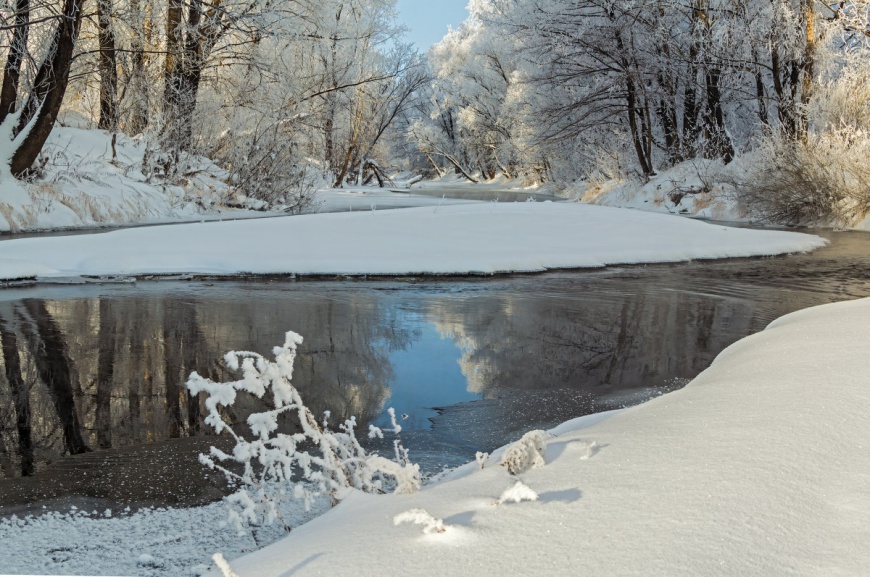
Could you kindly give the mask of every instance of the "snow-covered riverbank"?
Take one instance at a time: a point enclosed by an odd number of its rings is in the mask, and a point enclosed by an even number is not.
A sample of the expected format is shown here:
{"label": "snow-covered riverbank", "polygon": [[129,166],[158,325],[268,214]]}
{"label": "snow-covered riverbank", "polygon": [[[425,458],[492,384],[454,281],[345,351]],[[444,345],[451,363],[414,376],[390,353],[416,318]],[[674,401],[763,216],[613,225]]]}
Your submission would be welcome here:
{"label": "snow-covered riverbank", "polygon": [[822,238],[789,232],[736,229],[671,216],[585,205],[544,202],[540,203],[482,203],[382,211],[309,215],[262,220],[147,227],[80,236],[17,239],[0,243],[0,279],[77,277],[83,275],[134,275],[194,273],[224,275],[240,273],[322,275],[361,274],[482,274],[541,271],[550,269],[600,267],[613,264],[647,263],[778,254],[813,250],[826,244]]}
{"label": "snow-covered riverbank", "polygon": [[[684,389],[619,412],[582,418],[559,426],[545,448],[546,466],[513,477],[498,464],[499,454],[492,455],[482,471],[475,462],[455,471],[449,478],[414,495],[373,496],[358,494],[275,544],[232,563],[239,576],[315,575],[352,576],[379,573],[423,575],[466,574],[487,575],[804,575],[867,575],[870,571],[870,524],[868,427],[870,352],[870,299],[813,308],[780,318],[763,332],[740,341],[721,354],[711,367]],[[395,523],[401,514],[419,508],[444,521],[445,532],[425,533],[419,525]],[[522,502],[497,502],[520,479],[538,497]]]}

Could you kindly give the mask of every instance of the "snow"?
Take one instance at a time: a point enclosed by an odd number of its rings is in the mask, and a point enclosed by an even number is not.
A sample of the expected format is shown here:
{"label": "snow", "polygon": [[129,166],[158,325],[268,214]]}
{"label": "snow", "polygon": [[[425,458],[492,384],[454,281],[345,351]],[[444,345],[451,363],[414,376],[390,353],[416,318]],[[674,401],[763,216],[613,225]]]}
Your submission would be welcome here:
{"label": "snow", "polygon": [[[733,345],[687,387],[636,407],[571,421],[550,432],[558,435],[546,441],[546,466],[513,477],[503,467],[468,464],[414,495],[375,496],[358,493],[275,544],[230,563],[238,576],[318,575],[353,576],[381,573],[420,575],[606,575],[803,575],[858,576],[870,574],[870,523],[870,453],[867,449],[868,430],[870,351],[870,299],[808,309],[777,320],[765,330]],[[537,501],[510,503],[513,491],[538,495]],[[515,489],[519,480],[532,493]],[[406,522],[423,524],[423,530],[407,526]],[[590,442],[598,448],[590,455]]]}
{"label": "snow", "polygon": [[316,197],[317,211],[321,213],[351,211],[364,211],[431,206],[443,206],[463,204],[472,204],[479,201],[450,198],[437,198],[427,195],[415,194],[408,190],[397,192],[402,187],[390,188],[362,187],[350,187],[350,188],[318,190]]}
{"label": "snow", "polygon": [[[69,512],[52,511],[41,515],[0,519],[0,574],[133,575],[145,577],[190,577],[204,573],[212,561],[212,554],[219,551],[231,560],[284,536],[283,530],[276,527],[258,529],[256,540],[249,534],[241,537],[231,528],[221,528],[227,517],[226,507],[220,502],[206,506],[186,509],[144,509],[112,516],[110,512],[84,511],[72,507]],[[328,509],[327,501],[321,500],[307,514],[300,502],[286,503],[284,513],[286,519],[296,526]]]}
{"label": "snow", "polygon": [[[74,229],[140,224],[168,223],[237,218],[252,218],[283,215],[278,211],[267,211],[264,202],[248,198],[234,191],[227,183],[228,173],[204,157],[194,158],[191,168],[178,184],[168,184],[157,177],[150,178],[141,172],[147,143],[140,137],[132,138],[121,133],[115,135],[114,156],[111,132],[86,128],[90,121],[57,126],[52,130],[39,161],[42,173],[34,182],[20,182],[9,173],[0,173],[0,231],[22,231]],[[352,211],[437,205],[466,204],[473,201],[435,198],[408,192],[409,182],[396,181],[394,190],[371,186],[318,190],[311,210],[326,212]],[[0,160],[12,154],[11,144],[0,150]],[[10,116],[6,127],[12,126],[15,119]]]}
{"label": "snow", "polygon": [[[646,182],[612,180],[600,182],[580,181],[568,187],[563,193],[570,198],[591,204],[673,214],[696,218],[733,222],[753,222],[753,218],[738,200],[733,183],[740,180],[744,173],[753,170],[753,164],[759,160],[751,154],[744,154],[725,166],[721,160],[694,159],[660,171]],[[870,231],[870,214],[863,219],[851,225],[848,229]]]}
{"label": "snow", "polygon": [[598,267],[614,264],[661,262],[777,254],[812,250],[825,245],[823,238],[790,232],[736,229],[671,216],[571,203],[482,203],[397,210],[305,215],[270,219],[148,227],[77,236],[15,239],[0,243],[0,278],[65,278],[86,275],[137,275],[190,273],[224,275],[239,273],[321,275],[364,274],[483,274],[542,271],[547,269]]}
{"label": "snow", "polygon": [[[263,212],[230,208],[225,204],[234,196],[226,181],[227,173],[206,158],[198,157],[180,185],[169,185],[156,178],[149,178],[141,172],[147,143],[140,138],[132,138],[122,134],[116,134],[114,159],[112,151],[112,135],[106,131],[85,129],[69,126],[55,126],[37,163],[41,166],[42,175],[32,183],[15,180],[10,173],[0,174],[0,231],[43,230],[198,220],[202,218],[237,218],[263,216]],[[12,153],[0,148],[0,159]]]}

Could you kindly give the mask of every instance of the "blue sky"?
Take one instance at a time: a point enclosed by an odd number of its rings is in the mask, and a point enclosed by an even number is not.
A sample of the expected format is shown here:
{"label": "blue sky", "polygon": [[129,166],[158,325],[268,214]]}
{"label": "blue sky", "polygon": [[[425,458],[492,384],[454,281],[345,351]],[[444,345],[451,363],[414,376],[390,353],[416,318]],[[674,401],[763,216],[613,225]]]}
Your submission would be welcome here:
{"label": "blue sky", "polygon": [[400,20],[409,28],[407,39],[415,43],[423,53],[433,44],[442,38],[447,32],[449,26],[457,27],[467,16],[466,6],[469,0],[398,0],[397,5]]}

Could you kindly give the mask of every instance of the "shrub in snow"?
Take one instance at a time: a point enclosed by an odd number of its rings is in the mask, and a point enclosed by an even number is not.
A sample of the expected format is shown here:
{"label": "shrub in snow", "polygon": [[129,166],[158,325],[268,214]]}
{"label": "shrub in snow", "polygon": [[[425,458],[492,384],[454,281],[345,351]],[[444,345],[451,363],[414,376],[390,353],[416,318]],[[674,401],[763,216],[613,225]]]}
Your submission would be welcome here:
{"label": "shrub in snow", "polygon": [[505,490],[498,499],[497,504],[503,504],[507,502],[513,502],[517,503],[525,501],[538,501],[538,494],[529,487],[520,481],[517,481],[513,486]]}
{"label": "shrub in snow", "polygon": [[442,519],[436,518],[429,513],[425,509],[415,508],[396,515],[393,520],[396,526],[406,523],[410,523],[424,526],[422,531],[426,534],[439,533],[443,533],[447,530]]}
{"label": "shrub in snow", "polygon": [[500,462],[501,466],[506,467],[510,475],[518,475],[531,469],[543,467],[545,463],[544,454],[547,439],[552,435],[542,430],[535,430],[527,433],[518,441],[509,446],[505,451]]}
{"label": "shrub in snow", "polygon": [[483,469],[490,456],[488,452],[477,452],[475,456],[476,461],[481,469]]}
{"label": "shrub in snow", "polygon": [[[383,492],[392,487],[401,492],[411,492],[420,487],[419,466],[409,462],[407,452],[397,440],[394,444],[396,461],[365,452],[355,434],[356,421],[352,417],[339,426],[337,431],[330,430],[326,418],[321,425],[304,404],[298,390],[292,385],[293,367],[298,345],[302,343],[302,336],[288,331],[284,345],[274,349],[274,362],[254,352],[230,352],[224,357],[228,368],[242,373],[239,380],[220,384],[192,372],[186,385],[192,394],[206,393],[207,425],[234,438],[236,444],[230,454],[211,446],[210,455],[200,455],[200,461],[210,468],[222,471],[230,481],[238,484],[240,489],[225,499],[230,508],[229,520],[240,532],[245,524],[270,524],[278,519],[288,531],[290,527],[281,515],[280,502],[287,497],[302,500],[307,508],[318,495],[327,495],[334,505],[351,489],[369,492]],[[234,430],[222,415],[221,408],[233,405],[239,392],[255,396],[271,406],[268,410],[250,415],[247,420],[249,436]],[[279,432],[279,417],[291,416],[298,424],[302,432],[289,434]],[[394,434],[401,430],[395,419],[395,413],[390,411]],[[383,436],[383,431],[371,426],[369,436]]]}
{"label": "shrub in snow", "polygon": [[832,224],[849,226],[861,220],[870,210],[870,165],[866,162],[870,154],[870,133],[852,130],[835,130],[819,133],[812,133],[804,140],[795,140],[776,135],[769,136],[757,150],[756,159],[744,176],[734,183],[738,199],[750,213],[766,221],[787,224]]}
{"label": "shrub in snow", "polygon": [[845,61],[821,72],[817,88],[807,110],[809,129],[804,138],[790,138],[778,133],[771,134],[763,140],[747,173],[735,185],[739,199],[756,215],[768,221],[790,224],[832,224],[850,226],[862,220],[870,211],[870,118],[870,70],[868,45],[860,49],[844,53]]}

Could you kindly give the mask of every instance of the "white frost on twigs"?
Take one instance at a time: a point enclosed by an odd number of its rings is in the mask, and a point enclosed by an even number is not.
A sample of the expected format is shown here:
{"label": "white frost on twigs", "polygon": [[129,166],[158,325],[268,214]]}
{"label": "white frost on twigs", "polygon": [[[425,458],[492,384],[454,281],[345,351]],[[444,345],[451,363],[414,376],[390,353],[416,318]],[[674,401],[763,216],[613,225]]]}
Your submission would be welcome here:
{"label": "white frost on twigs", "polygon": [[419,465],[407,462],[401,463],[376,455],[371,455],[366,458],[366,463],[371,470],[383,473],[394,478],[396,484],[395,493],[408,494],[416,492],[421,487],[421,481]]}
{"label": "white frost on twigs", "polygon": [[220,570],[223,577],[239,577],[232,569],[228,562],[224,558],[220,552],[216,552],[212,558],[217,568]]}
{"label": "white frost on twigs", "polygon": [[[320,423],[303,401],[298,390],[292,385],[293,365],[302,336],[289,331],[283,346],[274,348],[274,362],[254,352],[230,352],[225,357],[228,368],[241,372],[241,379],[226,383],[217,383],[196,373],[192,373],[186,385],[192,394],[206,393],[205,405],[208,412],[205,422],[219,432],[227,432],[235,442],[231,455],[212,446],[208,455],[200,455],[200,462],[211,469],[219,470],[240,488],[225,499],[229,509],[227,521],[241,533],[246,525],[271,524],[278,519],[289,532],[291,526],[282,518],[280,502],[286,496],[302,501],[307,509],[318,496],[325,495],[335,505],[352,489],[379,494],[395,485],[397,491],[407,493],[415,491],[420,487],[419,467],[411,463],[406,450],[398,439],[394,440],[395,462],[366,452],[356,437],[357,420],[350,416],[334,430],[329,429],[329,412]],[[246,420],[249,435],[241,427],[232,428],[222,408],[236,403],[237,394],[250,394],[270,406],[267,410],[251,414]],[[297,423],[302,432],[290,434],[279,432],[279,417],[285,415]],[[395,412],[390,409],[393,434],[402,430],[395,418]],[[370,434],[383,434],[380,430],[371,427]]]}
{"label": "white frost on twigs", "polygon": [[399,514],[394,517],[393,521],[396,526],[406,523],[410,523],[423,526],[423,534],[443,533],[447,530],[442,519],[436,518],[424,509],[419,508],[415,508]]}
{"label": "white frost on twigs", "polygon": [[512,502],[517,503],[525,501],[537,501],[539,496],[535,491],[520,481],[517,481],[513,486],[505,490],[498,499],[498,504],[503,504],[507,502]]}
{"label": "white frost on twigs", "polygon": [[500,462],[501,466],[506,467],[510,475],[517,475],[532,469],[543,467],[546,463],[544,457],[546,442],[552,435],[542,430],[535,430],[527,433],[518,441],[514,443],[506,449]]}
{"label": "white frost on twigs", "polygon": [[477,452],[475,456],[476,461],[481,469],[483,469],[489,458],[489,453],[485,452]]}

